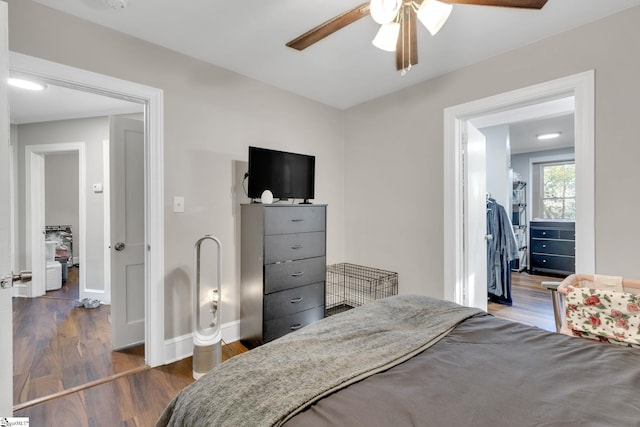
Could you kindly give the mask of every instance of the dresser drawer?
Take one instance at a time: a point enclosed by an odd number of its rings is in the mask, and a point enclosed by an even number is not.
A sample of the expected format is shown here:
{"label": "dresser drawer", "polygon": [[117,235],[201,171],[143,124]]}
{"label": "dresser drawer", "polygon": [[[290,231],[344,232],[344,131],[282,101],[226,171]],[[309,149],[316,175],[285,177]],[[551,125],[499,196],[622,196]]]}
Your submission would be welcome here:
{"label": "dresser drawer", "polygon": [[571,240],[575,240],[575,230],[558,230],[559,239]]}
{"label": "dresser drawer", "polygon": [[534,238],[555,239],[559,239],[560,237],[560,230],[554,229],[541,229],[531,228],[530,233],[531,231],[531,237]]}
{"label": "dresser drawer", "polygon": [[313,308],[324,305],[325,295],[325,289],[324,282],[320,282],[277,292],[265,295],[263,315],[264,320],[270,320]]}
{"label": "dresser drawer", "polygon": [[309,233],[270,235],[264,237],[264,263],[267,264],[278,262],[303,259],[321,256],[325,254],[325,250],[326,240],[324,232],[313,232]]}
{"label": "dresser drawer", "polygon": [[531,265],[532,269],[540,269],[557,270],[567,272],[575,272],[575,257],[571,256],[541,255],[543,254],[533,254],[532,256]]}
{"label": "dresser drawer", "polygon": [[307,310],[264,322],[263,338],[263,342],[268,342],[294,331],[321,319],[324,318],[324,305]]}
{"label": "dresser drawer", "polygon": [[267,206],[264,211],[264,234],[267,235],[321,231],[325,231],[326,223],[324,206]]}
{"label": "dresser drawer", "polygon": [[532,252],[537,253],[550,254],[575,256],[575,241],[571,240],[559,240],[537,239],[531,239],[531,248]]}
{"label": "dresser drawer", "polygon": [[264,293],[267,294],[294,287],[325,281],[326,275],[326,259],[323,255],[322,257],[312,258],[302,260],[265,265],[264,268]]}

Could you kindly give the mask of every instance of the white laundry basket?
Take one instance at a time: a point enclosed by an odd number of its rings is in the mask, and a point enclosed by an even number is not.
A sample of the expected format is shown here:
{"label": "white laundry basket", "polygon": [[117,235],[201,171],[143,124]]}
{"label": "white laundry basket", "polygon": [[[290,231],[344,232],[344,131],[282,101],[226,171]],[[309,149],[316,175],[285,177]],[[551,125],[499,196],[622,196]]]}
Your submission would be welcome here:
{"label": "white laundry basket", "polygon": [[57,261],[47,262],[46,269],[46,289],[47,291],[60,289],[62,286],[62,268],[61,264]]}

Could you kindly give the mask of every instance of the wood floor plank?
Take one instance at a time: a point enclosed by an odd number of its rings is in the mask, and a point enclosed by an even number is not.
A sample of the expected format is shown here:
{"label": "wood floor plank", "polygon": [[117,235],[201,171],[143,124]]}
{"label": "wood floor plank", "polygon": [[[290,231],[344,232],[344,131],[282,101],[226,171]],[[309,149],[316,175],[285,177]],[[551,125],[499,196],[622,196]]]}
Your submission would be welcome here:
{"label": "wood floor plank", "polygon": [[46,296],[49,298],[61,298],[66,299],[75,300],[79,299],[79,288],[77,284],[79,280],[79,267],[72,267],[67,269],[67,281],[61,285],[63,286],[59,290],[47,291]]}
{"label": "wood floor plank", "polygon": [[[19,404],[109,376],[145,365],[144,356],[144,346],[138,346],[126,351],[112,352],[111,347],[111,327],[109,322],[110,306],[103,305],[95,309],[75,308],[76,299],[46,296],[35,298],[13,298],[14,352],[14,404]],[[68,293],[73,293],[72,287],[77,288],[77,274],[73,273],[66,284]]]}
{"label": "wood floor plank", "polygon": [[[192,357],[174,363],[125,376],[110,382],[73,393],[77,398],[71,401],[66,397],[44,402],[15,412],[13,416],[29,417],[31,425],[50,425],[60,407],[67,407],[71,411],[78,411],[82,412],[63,418],[71,423],[62,425],[85,426],[114,426],[121,425],[143,427],[153,426],[163,410],[178,392],[194,381],[192,377]],[[223,361],[247,350],[239,341],[222,346]]]}
{"label": "wood floor plank", "polygon": [[529,274],[525,272],[517,273],[513,272],[511,276],[513,305],[509,306],[490,302],[488,304],[488,312],[494,316],[538,327],[550,331],[555,332],[555,324],[551,296],[548,290],[542,288],[541,282],[546,281],[560,281],[562,278]]}

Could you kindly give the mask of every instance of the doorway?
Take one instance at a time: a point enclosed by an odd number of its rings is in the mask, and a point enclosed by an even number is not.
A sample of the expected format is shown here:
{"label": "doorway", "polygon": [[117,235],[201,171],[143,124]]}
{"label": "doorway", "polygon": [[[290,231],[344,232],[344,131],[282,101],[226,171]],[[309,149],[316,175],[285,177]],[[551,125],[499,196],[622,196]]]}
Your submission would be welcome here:
{"label": "doorway", "polygon": [[[487,311],[495,316],[556,332],[552,302],[548,290],[541,286],[541,282],[558,282],[574,271],[573,242],[566,236],[561,240],[541,239],[541,227],[574,227],[575,208],[574,98],[570,97],[533,105],[517,114],[513,111],[495,115],[491,121],[483,117],[472,120],[486,138],[486,175],[487,195],[492,199],[487,204],[487,216],[494,220],[493,227],[501,226],[494,221],[500,217],[508,239],[514,243],[506,247],[518,249],[511,256],[513,260],[502,258],[499,267],[493,262],[488,262],[488,298]],[[505,216],[493,216],[489,209],[504,209]]]}
{"label": "doorway", "polygon": [[[104,148],[109,139],[115,147],[121,142],[110,133],[110,122],[116,119],[108,116],[74,118],[70,117],[31,122],[24,114],[18,124],[14,119],[14,143],[24,155],[24,168],[18,168],[17,175],[29,184],[19,186],[26,195],[18,198],[31,201],[26,221],[19,217],[27,233],[33,239],[24,246],[30,257],[34,274],[45,245],[43,231],[63,226],[70,238],[65,250],[73,265],[63,284],[62,263],[52,262],[60,269],[42,270],[31,283],[30,298],[14,298],[14,354],[21,356],[14,359],[14,403],[20,408],[35,400],[62,393],[71,388],[84,386],[145,365],[143,345],[115,353],[111,349],[116,328],[112,327],[113,310],[119,307],[111,305],[109,285],[104,253],[111,255],[109,234],[104,231],[109,220],[109,183],[104,165],[110,166],[109,151]],[[75,165],[64,163],[62,169],[54,170],[51,160],[73,154]],[[71,218],[69,206],[62,199],[75,192],[76,221]],[[144,171],[143,155],[127,159],[133,169]],[[58,103],[72,103],[64,91]],[[143,223],[144,214],[140,208],[136,223]],[[141,118],[135,123],[142,123],[142,112],[136,112],[129,116]],[[75,180],[64,175],[75,167]],[[144,342],[144,331],[131,343]],[[136,104],[126,108],[141,111],[142,107]],[[58,143],[60,140],[83,140],[79,142]],[[139,279],[138,287],[143,288],[144,279]],[[57,290],[64,287],[70,291],[65,293]],[[12,93],[11,101],[21,95]],[[86,298],[90,304],[78,304]],[[56,244],[55,253],[62,248]]]}
{"label": "doorway", "polygon": [[[10,53],[10,70],[25,75],[33,76],[52,85],[60,85],[65,88],[79,89],[93,93],[136,102],[140,110],[144,110],[144,152],[141,158],[149,166],[139,168],[143,173],[144,193],[140,200],[144,200],[145,216],[143,221],[144,235],[154,235],[153,247],[147,241],[145,245],[143,275],[145,291],[150,288],[149,283],[162,283],[163,267],[163,248],[162,209],[148,208],[162,206],[162,181],[162,123],[161,119],[162,103],[162,92],[155,89],[83,71],[18,54]],[[151,308],[144,313],[145,323],[150,326],[144,329],[144,340],[146,344],[141,356],[150,366],[156,366],[162,363],[162,306],[162,287],[155,286],[144,297],[143,305]],[[93,188],[95,193],[102,192],[101,182],[85,181],[86,187]],[[108,141],[100,141],[99,151],[108,153]],[[15,260],[12,267],[18,272],[19,260]],[[16,238],[13,242],[13,251],[19,244]],[[17,216],[14,216],[15,222],[25,222]],[[83,346],[77,346],[78,352],[83,353]],[[148,304],[150,298],[156,304]],[[97,168],[103,170],[102,164]],[[103,241],[102,248],[106,246]],[[14,166],[19,165],[14,161]]]}
{"label": "doorway", "polygon": [[163,94],[162,90],[143,85],[13,52],[9,52],[9,69],[11,73],[25,74],[64,87],[76,88],[86,92],[105,95],[119,99],[124,99],[144,105],[145,127],[144,152],[145,163],[144,178],[145,235],[146,241],[144,282],[145,280],[145,359],[147,364],[152,367],[166,363],[164,336],[164,202],[163,113]]}
{"label": "doorway", "polygon": [[[19,132],[16,130],[15,144],[18,149],[23,147],[24,157],[24,162],[16,161],[16,171],[18,175],[16,182],[20,183],[20,174],[24,177],[24,187],[18,184],[18,188],[24,188],[24,208],[18,202],[18,211],[24,211],[23,221],[18,221],[24,224],[16,234],[24,237],[21,243],[18,259],[24,264],[15,266],[17,271],[25,269],[33,271],[33,280],[15,288],[14,296],[36,297],[44,295],[46,291],[46,269],[44,252],[45,242],[45,227],[52,224],[46,222],[46,187],[53,184],[46,182],[46,158],[50,155],[66,153],[75,153],[77,157],[77,185],[76,189],[78,196],[77,215],[78,221],[75,232],[77,264],[84,265],[86,258],[86,193],[80,190],[85,187],[86,164],[85,143],[19,144]],[[86,269],[83,268],[78,276],[80,293],[86,288]],[[70,264],[76,264],[72,259]],[[17,125],[13,123],[14,129]]]}
{"label": "doorway", "polygon": [[445,164],[444,188],[445,202],[445,254],[445,275],[444,294],[445,298],[464,305],[474,306],[486,309],[486,280],[479,280],[485,272],[474,268],[469,261],[471,255],[464,248],[469,247],[468,240],[478,241],[481,246],[487,229],[472,225],[467,216],[468,205],[484,205],[486,196],[484,187],[481,194],[469,194],[464,180],[468,173],[468,165],[463,161],[468,128],[475,128],[470,122],[475,118],[537,104],[547,100],[573,96],[575,100],[576,160],[581,166],[576,175],[576,188],[578,204],[575,210],[580,214],[576,218],[576,271],[590,273],[595,270],[594,189],[594,74],[592,70],[583,73],[528,87],[518,90],[445,109],[445,136],[444,140]]}

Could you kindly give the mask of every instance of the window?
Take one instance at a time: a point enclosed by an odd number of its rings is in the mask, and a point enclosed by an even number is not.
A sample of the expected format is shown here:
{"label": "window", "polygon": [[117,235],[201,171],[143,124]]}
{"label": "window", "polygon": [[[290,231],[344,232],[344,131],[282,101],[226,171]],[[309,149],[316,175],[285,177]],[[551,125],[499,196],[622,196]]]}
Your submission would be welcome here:
{"label": "window", "polygon": [[540,217],[547,219],[554,219],[575,220],[576,197],[575,188],[575,164],[572,160],[568,162],[559,162],[539,164],[540,170],[540,193],[541,198],[539,206],[541,208]]}

